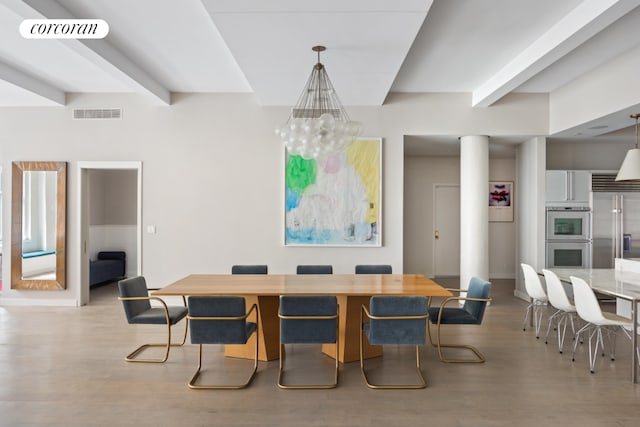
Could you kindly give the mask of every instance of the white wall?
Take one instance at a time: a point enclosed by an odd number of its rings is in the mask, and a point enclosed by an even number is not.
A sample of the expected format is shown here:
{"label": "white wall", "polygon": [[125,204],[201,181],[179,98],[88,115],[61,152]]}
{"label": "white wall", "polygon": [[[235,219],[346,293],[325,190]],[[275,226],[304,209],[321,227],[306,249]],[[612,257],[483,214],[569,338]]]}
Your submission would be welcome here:
{"label": "white wall", "polygon": [[615,171],[619,169],[628,150],[634,147],[634,139],[627,142],[613,142],[605,144],[601,143],[585,141],[575,142],[550,142],[547,139],[546,159],[547,157],[547,169],[552,170],[610,170]]}
{"label": "white wall", "polygon": [[56,264],[56,255],[52,254],[48,255],[29,258],[24,258],[22,261],[22,272],[24,278],[48,274],[53,278],[55,278]]}
{"label": "white wall", "polygon": [[419,156],[419,157],[405,157],[404,194],[404,270],[408,273],[420,273],[432,278],[434,274],[433,257],[433,232],[434,212],[433,201],[435,184],[460,184],[460,157],[433,157]]}
{"label": "white wall", "polygon": [[124,251],[127,255],[127,277],[135,276],[138,268],[137,239],[137,171],[131,170],[103,170],[95,169],[88,172],[89,182],[89,256],[91,260],[95,260],[99,251]]}
{"label": "white wall", "polygon": [[[405,158],[404,201],[404,271],[410,273],[419,273],[433,278],[434,269],[433,262],[433,193],[435,184],[460,184],[460,157],[440,157],[416,156]],[[514,214],[514,222],[489,222],[489,278],[514,278],[515,266],[517,210]],[[489,163],[489,180],[494,181],[516,181],[515,168],[515,158],[492,158]]]}
{"label": "white wall", "polygon": [[89,225],[105,225],[109,224],[120,225],[136,225],[137,208],[137,170],[121,170],[95,169],[89,171],[89,190],[90,204]]}
{"label": "white wall", "polygon": [[[514,222],[489,222],[489,277],[492,279],[515,279],[514,270],[516,263],[516,251],[517,245],[516,232],[519,215],[518,209],[514,207]],[[489,170],[489,181],[510,181],[514,182],[514,188],[517,188],[516,167],[516,162],[514,158],[500,158],[496,159],[490,159]],[[518,193],[514,191],[512,204],[519,197]]]}
{"label": "white wall", "polygon": [[[469,94],[391,94],[383,107],[349,108],[350,116],[363,122],[365,135],[383,137],[383,246],[379,248],[297,248],[283,246],[283,148],[272,130],[289,116],[288,108],[258,106],[251,94],[174,94],[171,107],[154,106],[141,96],[121,94],[68,95],[66,107],[0,108],[0,156],[3,173],[2,184],[6,200],[11,188],[10,165],[13,160],[60,160],[69,162],[67,217],[67,290],[52,292],[3,290],[0,303],[79,304],[80,250],[78,231],[78,161],[141,161],[143,165],[143,230],[149,225],[156,225],[157,234],[143,234],[143,272],[151,286],[163,286],[191,273],[228,273],[234,263],[266,263],[272,273],[293,273],[296,265],[304,263],[333,264],[335,273],[350,273],[358,263],[389,263],[397,273],[403,272],[404,135],[441,134],[450,135],[473,134],[503,135],[547,133],[548,105],[546,95],[510,95],[491,108],[471,109]],[[106,106],[123,108],[122,120],[72,120],[71,108],[101,108]],[[10,236],[10,210],[6,202],[3,207],[5,240]],[[3,273],[5,284],[9,282],[10,267],[9,256],[4,256]]]}

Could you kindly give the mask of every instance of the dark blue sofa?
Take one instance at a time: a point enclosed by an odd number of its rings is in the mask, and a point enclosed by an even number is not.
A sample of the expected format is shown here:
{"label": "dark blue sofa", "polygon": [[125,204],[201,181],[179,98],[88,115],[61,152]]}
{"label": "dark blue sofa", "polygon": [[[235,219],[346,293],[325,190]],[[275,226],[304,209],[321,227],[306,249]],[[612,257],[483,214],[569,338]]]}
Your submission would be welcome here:
{"label": "dark blue sofa", "polygon": [[124,278],[126,274],[126,253],[123,251],[104,251],[98,253],[96,261],[90,261],[90,287],[106,282]]}

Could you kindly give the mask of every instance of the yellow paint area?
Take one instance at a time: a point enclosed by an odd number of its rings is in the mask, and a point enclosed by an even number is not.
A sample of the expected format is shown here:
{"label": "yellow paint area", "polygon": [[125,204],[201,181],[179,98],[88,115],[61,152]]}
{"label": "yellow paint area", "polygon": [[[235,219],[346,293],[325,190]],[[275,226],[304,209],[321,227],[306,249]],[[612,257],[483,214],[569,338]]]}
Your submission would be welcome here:
{"label": "yellow paint area", "polygon": [[347,149],[347,159],[349,164],[354,168],[361,178],[365,188],[369,204],[367,208],[366,221],[368,224],[378,223],[379,206],[380,198],[380,140],[355,140]]}

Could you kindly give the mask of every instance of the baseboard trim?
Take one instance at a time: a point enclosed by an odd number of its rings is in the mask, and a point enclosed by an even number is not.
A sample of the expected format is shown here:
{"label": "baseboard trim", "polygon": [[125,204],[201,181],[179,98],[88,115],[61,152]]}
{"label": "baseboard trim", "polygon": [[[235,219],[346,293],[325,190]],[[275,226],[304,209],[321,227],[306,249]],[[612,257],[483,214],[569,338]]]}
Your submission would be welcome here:
{"label": "baseboard trim", "polygon": [[530,301],[530,298],[528,294],[517,289],[515,289],[514,292],[514,296],[523,300],[528,301],[526,302]]}

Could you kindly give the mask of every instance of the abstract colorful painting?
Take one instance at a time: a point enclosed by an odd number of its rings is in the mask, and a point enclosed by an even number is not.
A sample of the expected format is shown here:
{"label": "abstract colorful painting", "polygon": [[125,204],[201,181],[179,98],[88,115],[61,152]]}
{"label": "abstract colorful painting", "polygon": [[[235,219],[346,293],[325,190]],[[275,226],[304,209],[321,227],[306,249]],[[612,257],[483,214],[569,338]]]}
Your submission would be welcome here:
{"label": "abstract colorful painting", "polygon": [[285,169],[285,245],[331,246],[381,246],[381,138],[360,138],[353,142],[345,151],[334,154],[325,158],[307,159],[297,155],[287,155]]}
{"label": "abstract colorful painting", "polygon": [[509,222],[513,221],[513,182],[489,182],[489,198],[488,202],[489,208],[489,221],[494,222]]}

